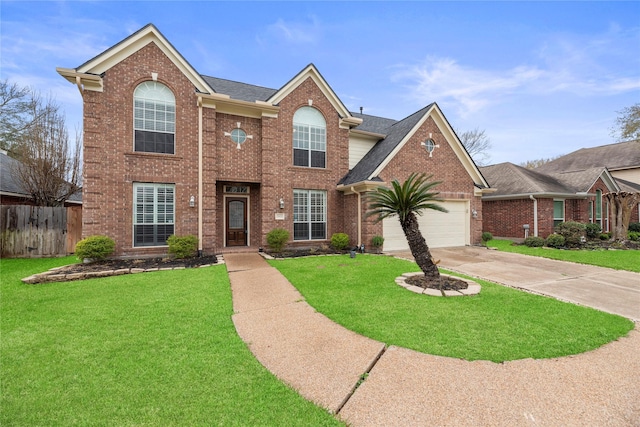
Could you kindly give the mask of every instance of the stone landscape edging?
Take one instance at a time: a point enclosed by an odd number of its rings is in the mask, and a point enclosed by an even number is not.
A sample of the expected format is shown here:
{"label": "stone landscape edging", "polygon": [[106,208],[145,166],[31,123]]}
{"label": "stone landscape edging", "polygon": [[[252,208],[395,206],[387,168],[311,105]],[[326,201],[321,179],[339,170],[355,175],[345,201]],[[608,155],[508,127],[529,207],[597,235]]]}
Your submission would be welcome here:
{"label": "stone landscape edging", "polygon": [[[55,267],[45,272],[32,275],[22,279],[22,282],[29,284],[36,284],[58,282],[63,282],[77,280],[82,280],[94,278],[114,276],[128,274],[134,274],[157,271],[182,270],[187,268],[185,266],[169,267],[164,268],[160,267],[145,269],[132,267],[131,268],[97,271],[91,272],[69,273],[61,273],[59,272],[67,266]],[[215,264],[204,264],[194,268],[202,268],[209,267],[213,265],[217,265],[224,264],[224,260],[222,256],[218,255],[218,262]]]}
{"label": "stone landscape edging", "polygon": [[[415,293],[438,297],[443,296],[440,290],[436,289],[418,287],[407,283],[405,279],[416,276],[423,276],[424,272],[412,272],[410,273],[405,273],[395,279],[395,282],[400,286],[410,291]],[[467,289],[455,290],[444,290],[445,296],[467,296],[479,294],[482,286],[472,280],[441,273],[440,276],[446,278],[454,278],[454,279],[466,282],[468,286]]]}

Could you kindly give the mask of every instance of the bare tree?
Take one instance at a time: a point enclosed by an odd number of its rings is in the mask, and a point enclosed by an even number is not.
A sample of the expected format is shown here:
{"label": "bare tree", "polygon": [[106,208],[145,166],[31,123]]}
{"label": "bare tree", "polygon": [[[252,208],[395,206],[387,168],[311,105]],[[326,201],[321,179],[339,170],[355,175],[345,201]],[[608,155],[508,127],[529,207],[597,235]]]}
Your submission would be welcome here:
{"label": "bare tree", "polygon": [[563,155],[547,158],[542,158],[528,161],[520,163],[519,165],[527,169],[534,169],[545,164],[554,160],[562,156]]}
{"label": "bare tree", "polygon": [[39,93],[27,87],[22,87],[5,79],[0,81],[0,147],[12,154],[27,130],[37,119],[47,113],[49,109],[58,109],[58,106],[54,103],[49,104],[42,101]]}
{"label": "bare tree", "polygon": [[485,134],[485,130],[481,130],[477,128],[470,131],[460,132],[456,130],[456,133],[469,154],[478,165],[483,166],[487,164],[490,160],[490,156],[488,152],[492,147],[489,137]]}
{"label": "bare tree", "polygon": [[24,191],[30,195],[33,203],[39,206],[60,206],[81,188],[81,152],[82,144],[80,132],[76,131],[75,143],[70,147],[68,132],[66,128],[64,114],[59,111],[59,107],[52,98],[44,100],[34,93],[33,98],[37,100],[31,112],[31,120],[21,133],[20,137],[13,145],[13,155],[21,162],[15,162],[12,173],[17,182],[21,185]]}
{"label": "bare tree", "polygon": [[629,193],[631,192],[619,191],[621,192],[609,193],[602,195],[606,198],[610,205],[612,210],[611,227],[613,231],[612,236],[613,240],[620,241],[627,240],[627,233],[632,210],[640,201],[640,193]]}
{"label": "bare tree", "polygon": [[640,103],[637,103],[629,107],[626,107],[621,110],[617,111],[618,115],[615,122],[615,126],[611,130],[611,135],[621,141],[640,139]]}

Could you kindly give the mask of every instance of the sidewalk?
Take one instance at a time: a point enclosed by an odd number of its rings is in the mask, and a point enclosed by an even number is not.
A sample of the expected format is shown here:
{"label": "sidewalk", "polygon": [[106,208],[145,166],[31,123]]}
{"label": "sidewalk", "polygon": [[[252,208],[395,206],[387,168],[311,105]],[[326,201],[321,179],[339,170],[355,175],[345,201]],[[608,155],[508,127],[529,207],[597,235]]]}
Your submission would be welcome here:
{"label": "sidewalk", "polygon": [[[581,425],[637,426],[640,416],[640,334],[637,328],[626,337],[588,353],[556,359],[534,360],[528,359],[498,364],[485,361],[468,362],[463,360],[429,355],[380,343],[347,330],[314,311],[288,281],[257,254],[227,254],[225,258],[232,288],[234,307],[233,319],[239,334],[259,361],[269,370],[305,397],[326,408],[351,426],[456,426],[485,425],[490,426]],[[361,376],[370,370],[366,380],[356,389]]]}

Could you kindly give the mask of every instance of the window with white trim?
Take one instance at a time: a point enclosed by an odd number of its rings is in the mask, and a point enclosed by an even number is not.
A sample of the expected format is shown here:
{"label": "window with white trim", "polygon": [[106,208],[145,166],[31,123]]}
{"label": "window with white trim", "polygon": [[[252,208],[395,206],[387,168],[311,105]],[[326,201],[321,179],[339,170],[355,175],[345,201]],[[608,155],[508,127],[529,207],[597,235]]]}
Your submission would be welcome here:
{"label": "window with white trim", "polygon": [[170,89],[161,83],[153,81],[146,81],[137,86],[134,92],[134,150],[138,152],[145,152],[169,154],[175,154],[175,98]]}
{"label": "window with white trim", "polygon": [[308,190],[294,190],[293,202],[294,218],[294,240],[326,240],[327,218],[326,200],[327,201],[326,191]]}
{"label": "window with white trim", "polygon": [[565,218],[565,201],[563,200],[555,200],[553,201],[554,223],[554,227],[563,222],[564,222]]}
{"label": "window with white trim", "polygon": [[134,235],[134,247],[147,246],[162,246],[167,245],[167,240],[174,232],[175,208],[175,184],[134,183],[134,217],[133,221]]}
{"label": "window with white trim", "polygon": [[326,122],[323,116],[319,111],[312,107],[305,106],[297,110],[293,118],[293,138],[294,166],[299,166],[317,168],[326,168]]}

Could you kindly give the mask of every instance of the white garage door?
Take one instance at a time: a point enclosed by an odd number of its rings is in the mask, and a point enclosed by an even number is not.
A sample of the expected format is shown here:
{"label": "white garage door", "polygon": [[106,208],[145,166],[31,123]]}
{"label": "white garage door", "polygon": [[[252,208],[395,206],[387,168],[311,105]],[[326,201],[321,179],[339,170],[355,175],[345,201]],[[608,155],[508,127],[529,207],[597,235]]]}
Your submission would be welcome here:
{"label": "white garage door", "polygon": [[[445,201],[440,204],[447,209],[449,213],[444,213],[439,211],[429,210],[424,211],[422,216],[418,216],[419,226],[421,232],[427,243],[430,248],[462,246],[469,244],[470,224],[468,209],[468,201]],[[383,223],[384,251],[408,250],[408,245],[397,216],[384,219]]]}

